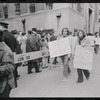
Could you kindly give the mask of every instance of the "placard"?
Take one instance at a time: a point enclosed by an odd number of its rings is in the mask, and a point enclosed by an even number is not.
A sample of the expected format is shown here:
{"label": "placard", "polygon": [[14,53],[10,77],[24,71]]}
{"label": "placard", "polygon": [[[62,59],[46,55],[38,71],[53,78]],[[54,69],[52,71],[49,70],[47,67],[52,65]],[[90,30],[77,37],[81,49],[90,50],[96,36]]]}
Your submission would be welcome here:
{"label": "placard", "polygon": [[74,63],[74,68],[78,68],[83,69],[92,70],[93,61],[93,57],[94,51],[93,47],[86,47],[76,46],[75,54]]}
{"label": "placard", "polygon": [[51,58],[54,57],[62,56],[63,55],[71,53],[70,43],[68,38],[61,38],[61,39],[53,41],[48,43],[50,55]]}

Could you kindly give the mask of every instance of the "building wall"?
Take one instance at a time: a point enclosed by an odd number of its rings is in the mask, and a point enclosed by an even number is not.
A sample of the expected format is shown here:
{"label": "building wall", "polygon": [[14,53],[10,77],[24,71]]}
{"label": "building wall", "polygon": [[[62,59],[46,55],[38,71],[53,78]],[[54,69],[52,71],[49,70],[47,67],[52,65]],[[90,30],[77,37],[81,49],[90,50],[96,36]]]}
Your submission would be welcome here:
{"label": "building wall", "polygon": [[[48,29],[55,28],[53,29],[57,32],[55,33],[61,33],[62,28],[67,27],[68,27],[69,30],[73,32],[74,30],[74,28],[79,29],[85,30],[86,33],[89,32],[89,27],[88,29],[89,25],[88,21],[89,19],[89,14],[88,10],[90,6],[92,8],[93,12],[91,26],[91,33],[94,33],[94,31],[99,31],[98,25],[98,21],[94,20],[96,19],[95,13],[96,7],[96,5],[94,4],[91,6],[87,3],[84,4],[84,14],[82,14],[71,8],[71,3],[53,3],[53,10],[46,10],[46,4],[44,3],[37,3],[36,6],[36,12],[31,14],[29,12],[29,7],[28,3],[22,3],[21,6],[21,15],[15,15],[15,10],[14,3],[9,3],[9,7],[8,10],[9,16],[10,18],[2,20],[3,21],[8,22],[9,24],[9,29],[10,31],[14,29],[16,29],[22,31],[23,31],[23,29],[22,20],[25,19],[26,21],[26,31],[27,33],[29,29],[30,30],[34,27],[38,28],[39,29]],[[57,17],[60,13],[61,17]]]}

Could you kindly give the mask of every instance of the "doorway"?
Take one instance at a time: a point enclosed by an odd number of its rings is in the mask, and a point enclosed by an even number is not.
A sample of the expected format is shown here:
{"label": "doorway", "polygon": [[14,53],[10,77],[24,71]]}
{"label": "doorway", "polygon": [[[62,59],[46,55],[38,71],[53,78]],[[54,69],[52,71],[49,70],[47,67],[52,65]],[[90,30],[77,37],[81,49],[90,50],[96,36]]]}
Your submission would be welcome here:
{"label": "doorway", "polygon": [[92,11],[89,7],[89,24],[87,25],[89,25],[88,29],[89,31],[87,32],[92,33]]}

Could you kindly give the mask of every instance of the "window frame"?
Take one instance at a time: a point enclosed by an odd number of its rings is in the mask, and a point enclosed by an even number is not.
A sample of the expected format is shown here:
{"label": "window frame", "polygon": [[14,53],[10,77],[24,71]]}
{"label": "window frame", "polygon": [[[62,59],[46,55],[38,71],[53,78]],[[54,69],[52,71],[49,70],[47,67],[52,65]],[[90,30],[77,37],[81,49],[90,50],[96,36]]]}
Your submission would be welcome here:
{"label": "window frame", "polygon": [[35,3],[29,3],[29,13],[35,13],[36,11],[36,7],[35,9],[36,5]]}
{"label": "window frame", "polygon": [[6,4],[3,5],[2,3],[3,12],[4,18],[7,19],[8,17],[8,5]]}
{"label": "window frame", "polygon": [[20,3],[15,3],[15,13],[16,15],[20,15]]}

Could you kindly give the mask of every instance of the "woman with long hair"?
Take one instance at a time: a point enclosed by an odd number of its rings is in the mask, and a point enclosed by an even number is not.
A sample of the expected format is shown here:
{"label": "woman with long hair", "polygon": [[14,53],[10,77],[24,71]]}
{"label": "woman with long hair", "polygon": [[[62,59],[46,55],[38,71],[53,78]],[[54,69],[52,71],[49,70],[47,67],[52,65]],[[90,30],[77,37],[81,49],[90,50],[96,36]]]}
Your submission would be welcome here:
{"label": "woman with long hair", "polygon": [[[76,46],[79,45],[83,47],[87,47],[92,45],[91,44],[89,40],[87,39],[85,34],[84,31],[80,30],[77,35],[78,35],[78,38],[76,42]],[[78,78],[77,83],[79,83],[83,82],[83,72],[87,80],[88,78],[89,80],[90,74],[90,72],[89,71],[85,69],[81,69],[77,68]]]}
{"label": "woman with long hair", "polygon": [[[69,67],[70,54],[66,54],[66,55],[61,56],[61,58],[63,65],[63,72],[64,80],[62,81],[66,81],[67,78],[71,71]],[[69,32],[68,28],[63,28],[62,31],[62,37],[65,38],[69,36]]]}

